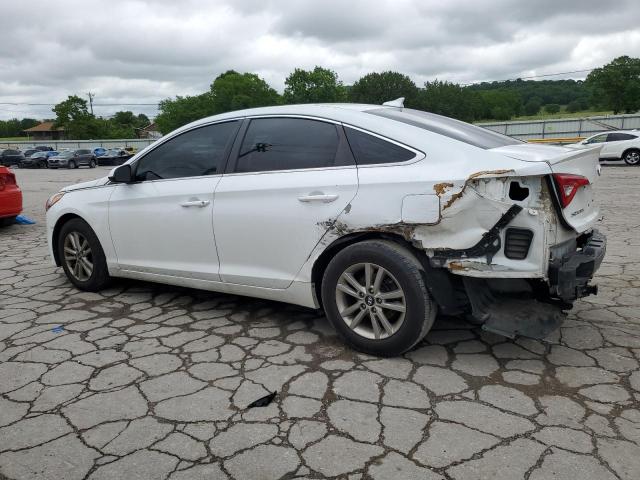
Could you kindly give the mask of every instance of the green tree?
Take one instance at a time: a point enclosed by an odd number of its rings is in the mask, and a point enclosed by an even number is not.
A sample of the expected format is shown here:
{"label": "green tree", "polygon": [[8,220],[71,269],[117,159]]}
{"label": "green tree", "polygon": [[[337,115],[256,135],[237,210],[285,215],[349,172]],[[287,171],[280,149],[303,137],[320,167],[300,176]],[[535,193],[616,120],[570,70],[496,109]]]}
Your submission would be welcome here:
{"label": "green tree", "polygon": [[55,126],[64,128],[66,137],[72,139],[83,139],[98,138],[100,136],[100,128],[94,116],[88,112],[87,101],[75,95],[71,95],[65,100],[55,105],[52,110],[56,115]]}
{"label": "green tree", "polygon": [[567,112],[571,113],[575,113],[581,110],[582,110],[580,103],[578,100],[574,100],[567,105],[566,110]]}
{"label": "green tree", "polygon": [[162,133],[165,134],[182,126],[191,122],[217,113],[214,106],[212,93],[207,92],[202,94],[194,96],[178,96],[174,99],[167,99],[160,101],[159,108],[160,113],[155,117],[155,122]]}
{"label": "green tree", "polygon": [[538,97],[531,97],[524,105],[523,110],[526,115],[535,115],[539,112],[542,105],[542,100]]}
{"label": "green tree", "polygon": [[622,112],[632,113],[640,109],[640,58],[634,58],[627,56],[621,56],[600,68],[596,68],[587,76],[586,81],[592,92],[594,104],[612,109],[615,114]]}
{"label": "green tree", "polygon": [[560,111],[560,105],[556,104],[546,104],[544,108],[546,113],[553,114],[559,113]]}
{"label": "green tree", "polygon": [[230,70],[217,77],[211,85],[211,89],[210,93],[212,97],[213,107],[215,113],[220,113],[242,109],[273,105],[281,103],[280,95],[262,79],[255,74],[251,73],[240,73]]}
{"label": "green tree", "polygon": [[401,97],[405,97],[405,107],[419,108],[419,89],[409,77],[401,73],[390,71],[380,73],[371,73],[362,77],[352,85],[349,91],[349,96],[351,101],[359,103],[380,104]]}
{"label": "green tree", "polygon": [[283,98],[286,103],[318,103],[341,102],[346,101],[346,91],[335,72],[331,70],[316,66],[313,70],[309,71],[297,68],[289,75],[285,81],[285,89]]}
{"label": "green tree", "polygon": [[506,89],[498,89],[496,90],[488,90],[479,92],[483,102],[483,118],[499,120],[508,120],[520,114],[522,110],[522,103],[520,95],[514,91]]}
{"label": "green tree", "polygon": [[481,101],[478,93],[464,88],[457,84],[445,81],[436,80],[432,82],[425,82],[424,89],[420,91],[419,98],[418,107],[423,110],[470,122],[479,118],[482,112]]}

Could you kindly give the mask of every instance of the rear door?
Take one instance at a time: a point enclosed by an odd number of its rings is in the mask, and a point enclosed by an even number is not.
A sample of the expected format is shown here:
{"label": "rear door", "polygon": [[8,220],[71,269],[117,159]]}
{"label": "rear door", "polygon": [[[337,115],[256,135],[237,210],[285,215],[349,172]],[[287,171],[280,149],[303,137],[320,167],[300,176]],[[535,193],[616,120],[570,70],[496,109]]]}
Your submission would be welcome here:
{"label": "rear door", "polygon": [[220,274],[223,282],[280,289],[288,287],[330,225],[343,211],[355,196],[358,186],[358,174],[341,126],[332,122],[300,117],[264,117],[246,120],[233,153],[231,171],[223,176],[215,191],[214,216],[214,227],[220,260]]}
{"label": "rear door", "polygon": [[614,158],[618,159],[621,158],[624,151],[629,145],[631,140],[635,140],[637,137],[633,135],[621,132],[614,132],[608,134],[606,143],[604,145],[601,154],[601,158]]}

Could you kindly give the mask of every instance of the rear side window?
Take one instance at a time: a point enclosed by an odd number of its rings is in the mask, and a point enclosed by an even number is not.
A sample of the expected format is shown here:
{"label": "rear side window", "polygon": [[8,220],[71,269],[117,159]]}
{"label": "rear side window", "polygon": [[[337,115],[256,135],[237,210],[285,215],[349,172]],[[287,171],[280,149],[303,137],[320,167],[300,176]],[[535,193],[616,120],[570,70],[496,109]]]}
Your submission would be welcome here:
{"label": "rear side window", "polygon": [[345,127],[345,132],[356,161],[357,165],[379,164],[403,162],[414,158],[417,155],[411,151],[392,143],[364,132],[347,127]]}
{"label": "rear side window", "polygon": [[141,158],[136,167],[136,179],[140,181],[221,174],[224,168],[228,151],[239,126],[239,121],[234,121],[210,125],[185,132],[165,142]]}
{"label": "rear side window", "polygon": [[404,108],[400,110],[392,108],[381,108],[366,111],[367,113],[401,122],[410,125],[463,142],[482,149],[492,149],[522,143],[521,141],[478,126],[447,117],[431,113],[413,109]]}
{"label": "rear side window", "polygon": [[251,120],[239,152],[235,172],[243,173],[298,169],[321,168],[335,166],[341,164],[339,152],[340,140],[335,124],[315,120],[296,118],[260,118]]}
{"label": "rear side window", "polygon": [[632,140],[638,137],[635,136],[630,134],[622,133],[610,133],[607,138],[607,142],[616,141]]}

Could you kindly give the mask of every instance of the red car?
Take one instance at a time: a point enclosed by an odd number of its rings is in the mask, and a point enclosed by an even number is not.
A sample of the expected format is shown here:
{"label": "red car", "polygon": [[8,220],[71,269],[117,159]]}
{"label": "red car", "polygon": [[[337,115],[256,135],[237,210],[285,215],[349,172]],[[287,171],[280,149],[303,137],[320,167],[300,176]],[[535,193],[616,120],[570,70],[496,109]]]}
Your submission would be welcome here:
{"label": "red car", "polygon": [[16,216],[20,214],[22,210],[22,193],[17,184],[15,175],[6,167],[0,165],[0,226],[7,226],[13,224]]}

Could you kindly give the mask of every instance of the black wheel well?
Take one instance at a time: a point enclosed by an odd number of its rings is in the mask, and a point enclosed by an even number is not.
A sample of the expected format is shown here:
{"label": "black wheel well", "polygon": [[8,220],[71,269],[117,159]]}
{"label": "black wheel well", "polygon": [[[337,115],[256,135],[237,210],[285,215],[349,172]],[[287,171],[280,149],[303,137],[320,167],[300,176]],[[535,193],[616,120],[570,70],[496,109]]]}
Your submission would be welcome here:
{"label": "black wheel well", "polygon": [[58,252],[58,239],[60,231],[64,224],[71,220],[75,218],[83,219],[78,215],[69,213],[64,215],[59,218],[54,227],[52,235],[52,247],[54,259],[57,266],[61,266],[61,263]]}
{"label": "black wheel well", "polygon": [[316,299],[322,308],[321,284],[324,273],[331,259],[339,252],[345,248],[356,243],[367,240],[385,240],[392,241],[408,249],[411,253],[415,254],[418,260],[420,261],[419,251],[408,242],[400,235],[389,233],[363,231],[354,233],[348,234],[336,240],[326,248],[316,260],[312,268],[312,281],[315,289]]}
{"label": "black wheel well", "polygon": [[632,151],[636,151],[640,152],[640,148],[636,147],[629,147],[631,148],[627,148],[622,154],[621,158],[624,158],[626,154]]}

